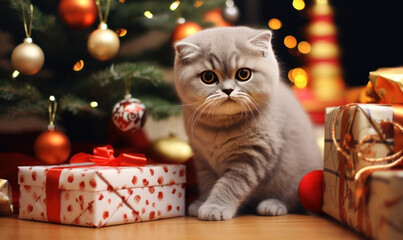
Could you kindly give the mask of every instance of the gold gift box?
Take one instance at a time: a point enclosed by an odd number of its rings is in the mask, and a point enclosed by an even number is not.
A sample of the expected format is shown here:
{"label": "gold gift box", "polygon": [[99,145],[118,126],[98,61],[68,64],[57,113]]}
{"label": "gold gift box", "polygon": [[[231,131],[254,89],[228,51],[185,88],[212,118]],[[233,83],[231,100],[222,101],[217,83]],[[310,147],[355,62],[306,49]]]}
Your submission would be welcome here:
{"label": "gold gift box", "polygon": [[[397,106],[374,104],[358,104],[350,107],[335,107],[326,109],[325,130],[324,177],[324,200],[323,211],[340,222],[373,239],[403,239],[403,187],[403,170],[386,170],[392,165],[396,165],[403,160],[403,156],[392,162],[389,158],[403,151],[399,148],[395,148],[397,135],[391,123],[396,121]],[[388,161],[370,161],[366,159],[384,159]],[[388,122],[390,127],[385,127]]]}

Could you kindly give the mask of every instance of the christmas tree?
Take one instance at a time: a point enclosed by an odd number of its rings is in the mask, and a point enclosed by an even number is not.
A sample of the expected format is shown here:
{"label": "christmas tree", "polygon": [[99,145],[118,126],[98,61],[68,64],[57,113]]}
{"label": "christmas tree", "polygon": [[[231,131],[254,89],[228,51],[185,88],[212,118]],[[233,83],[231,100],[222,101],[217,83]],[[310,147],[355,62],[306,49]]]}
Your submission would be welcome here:
{"label": "christmas tree", "polygon": [[[180,106],[173,87],[166,74],[172,68],[173,58],[172,42],[190,29],[177,31],[180,25],[179,20],[193,23],[201,29],[215,25],[206,19],[206,12],[225,6],[224,0],[185,1],[166,1],[82,0],[62,1],[42,0],[6,0],[0,2],[0,41],[2,46],[0,52],[1,61],[0,70],[0,114],[8,116],[12,119],[20,117],[37,116],[48,119],[49,97],[54,96],[57,102],[55,124],[64,128],[68,136],[74,140],[105,141],[105,126],[111,117],[113,106],[130,93],[133,97],[140,100],[146,107],[148,116],[158,120],[180,113]],[[22,55],[27,58],[34,57],[37,65],[32,66],[17,58]],[[25,46],[26,38],[40,48],[35,53]],[[107,40],[112,35],[120,36],[111,42]],[[109,32],[100,32],[101,27],[107,28]],[[100,42],[107,46],[94,46]],[[44,58],[43,66],[39,62]]]}

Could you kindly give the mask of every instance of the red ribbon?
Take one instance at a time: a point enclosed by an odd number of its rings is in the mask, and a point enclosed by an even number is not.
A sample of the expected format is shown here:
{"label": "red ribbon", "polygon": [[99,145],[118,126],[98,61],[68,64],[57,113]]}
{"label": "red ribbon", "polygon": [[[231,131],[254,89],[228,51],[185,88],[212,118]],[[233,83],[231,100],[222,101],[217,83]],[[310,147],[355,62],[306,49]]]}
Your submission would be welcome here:
{"label": "red ribbon", "polygon": [[49,222],[53,222],[60,223],[60,191],[59,186],[60,176],[63,169],[74,168],[80,168],[102,166],[109,166],[113,167],[120,166],[145,166],[147,159],[144,154],[132,153],[124,154],[126,153],[120,154],[116,159],[114,156],[114,151],[111,145],[106,145],[106,146],[94,148],[93,155],[82,153],[75,154],[70,160],[70,163],[94,162],[96,165],[61,167],[55,167],[49,169],[46,175],[46,201],[47,217]]}
{"label": "red ribbon", "polygon": [[116,159],[114,156],[114,151],[111,145],[106,145],[106,146],[94,148],[93,151],[94,155],[83,153],[79,153],[75,155],[70,159],[70,163],[77,163],[93,161],[96,165],[101,166],[143,166],[146,164],[147,160],[144,154],[132,153],[127,153],[129,154],[124,153],[120,154]]}

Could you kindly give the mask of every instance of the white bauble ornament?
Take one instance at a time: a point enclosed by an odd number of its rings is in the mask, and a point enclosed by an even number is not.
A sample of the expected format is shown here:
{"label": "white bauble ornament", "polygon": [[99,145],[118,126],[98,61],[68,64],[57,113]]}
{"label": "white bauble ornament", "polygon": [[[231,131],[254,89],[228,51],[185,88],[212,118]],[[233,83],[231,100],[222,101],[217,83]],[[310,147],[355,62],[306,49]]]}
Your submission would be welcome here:
{"label": "white bauble ornament", "polygon": [[125,99],[117,103],[113,108],[112,115],[112,119],[114,123],[120,130],[125,132],[128,131],[136,131],[141,129],[145,125],[147,115],[145,105],[138,99],[132,98],[130,94],[125,95]]}
{"label": "white bauble ornament", "polygon": [[240,14],[239,9],[235,6],[233,1],[231,0],[227,0],[226,3],[226,7],[223,9],[222,14],[224,20],[232,24],[234,24],[239,20],[239,16]]}

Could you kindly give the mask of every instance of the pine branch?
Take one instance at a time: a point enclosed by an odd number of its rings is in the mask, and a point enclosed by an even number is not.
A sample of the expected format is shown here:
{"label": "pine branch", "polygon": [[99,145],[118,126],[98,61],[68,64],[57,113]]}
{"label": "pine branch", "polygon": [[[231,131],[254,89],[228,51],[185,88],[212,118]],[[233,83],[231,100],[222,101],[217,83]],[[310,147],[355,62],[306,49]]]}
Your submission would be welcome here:
{"label": "pine branch", "polygon": [[162,98],[156,98],[153,96],[144,96],[146,97],[141,97],[141,100],[146,107],[148,115],[152,117],[152,118],[156,120],[160,120],[165,119],[173,115],[178,115],[181,111],[181,109],[179,105],[175,105]]}
{"label": "pine branch", "polygon": [[80,113],[81,112],[87,112],[98,116],[103,117],[106,115],[103,111],[98,109],[94,107],[91,107],[89,101],[80,98],[71,94],[67,94],[63,96],[62,96],[59,102],[60,102],[59,107],[60,105],[60,111],[68,111],[75,115]]}
{"label": "pine branch", "polygon": [[42,98],[41,95],[37,89],[33,86],[29,84],[11,83],[9,81],[2,79],[0,82],[0,99],[3,100],[13,103],[21,101],[32,102],[37,102]]}
{"label": "pine branch", "polygon": [[10,119],[20,118],[24,118],[33,116],[37,116],[45,118],[47,118],[48,111],[47,108],[47,102],[43,101],[39,101],[35,103],[29,103],[25,104],[22,102],[16,105],[9,105],[9,106],[6,111],[7,114]]}
{"label": "pine branch", "polygon": [[148,64],[142,63],[120,63],[115,65],[112,65],[108,68],[104,70],[92,75],[90,79],[90,84],[94,85],[98,85],[100,87],[105,87],[118,81],[129,81],[130,85],[134,86],[136,84],[153,83],[151,84],[158,85],[161,81],[163,75],[160,70]]}

